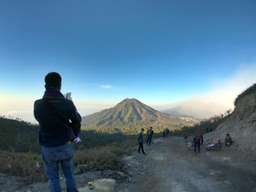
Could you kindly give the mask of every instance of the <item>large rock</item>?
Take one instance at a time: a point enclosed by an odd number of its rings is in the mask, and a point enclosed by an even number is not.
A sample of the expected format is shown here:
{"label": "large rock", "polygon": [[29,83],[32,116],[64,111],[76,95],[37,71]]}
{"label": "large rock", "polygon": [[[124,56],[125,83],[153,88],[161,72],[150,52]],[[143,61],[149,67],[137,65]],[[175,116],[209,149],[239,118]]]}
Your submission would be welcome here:
{"label": "large rock", "polygon": [[114,192],[115,187],[116,183],[117,182],[113,179],[109,179],[103,178],[105,179],[100,179],[90,182],[89,181],[89,185],[83,188],[81,188],[80,187],[79,192]]}

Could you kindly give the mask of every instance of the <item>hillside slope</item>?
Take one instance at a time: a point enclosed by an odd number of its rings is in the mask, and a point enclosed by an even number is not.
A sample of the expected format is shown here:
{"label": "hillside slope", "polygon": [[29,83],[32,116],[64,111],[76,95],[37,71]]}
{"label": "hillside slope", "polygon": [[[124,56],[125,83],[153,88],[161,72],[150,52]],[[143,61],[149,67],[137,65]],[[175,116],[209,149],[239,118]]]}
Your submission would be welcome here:
{"label": "hillside slope", "polygon": [[0,150],[11,151],[23,151],[21,152],[28,151],[37,151],[39,150],[39,146],[37,142],[37,135],[38,127],[29,123],[19,120],[10,119],[2,117],[0,117]]}
{"label": "hillside slope", "polygon": [[219,138],[224,139],[226,134],[226,133],[230,133],[234,140],[238,149],[248,153],[255,154],[256,150],[256,84],[255,84],[249,88],[244,92],[238,96],[235,102],[235,108],[233,112],[226,121],[219,125],[215,131],[207,135],[208,139]]}
{"label": "hillside slope", "polygon": [[160,112],[142,103],[136,99],[125,99],[112,108],[104,110],[100,112],[87,116],[83,118],[83,123],[86,124],[86,129],[94,129],[100,132],[106,132],[121,131],[127,133],[135,133],[139,131],[139,129],[143,127],[146,128],[150,126],[154,127],[155,131],[158,132],[166,128],[174,129],[178,129],[184,125],[190,125],[192,122],[176,117],[171,117],[168,115]]}

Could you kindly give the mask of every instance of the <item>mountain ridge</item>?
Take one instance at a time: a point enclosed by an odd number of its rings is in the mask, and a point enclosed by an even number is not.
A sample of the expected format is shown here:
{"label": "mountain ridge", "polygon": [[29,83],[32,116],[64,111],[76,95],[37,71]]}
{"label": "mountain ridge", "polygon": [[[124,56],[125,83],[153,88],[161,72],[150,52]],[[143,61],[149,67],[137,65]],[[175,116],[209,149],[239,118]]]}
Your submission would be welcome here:
{"label": "mountain ridge", "polygon": [[159,132],[166,128],[172,129],[173,130],[178,129],[185,125],[191,124],[192,122],[185,121],[177,117],[172,117],[169,115],[161,112],[149,106],[134,98],[126,98],[111,108],[107,109],[101,111],[84,117],[82,125],[86,125],[86,129],[93,129],[102,132],[107,132],[120,131],[126,133],[133,133],[138,132],[141,128],[150,127],[150,126],[154,127],[156,132]]}

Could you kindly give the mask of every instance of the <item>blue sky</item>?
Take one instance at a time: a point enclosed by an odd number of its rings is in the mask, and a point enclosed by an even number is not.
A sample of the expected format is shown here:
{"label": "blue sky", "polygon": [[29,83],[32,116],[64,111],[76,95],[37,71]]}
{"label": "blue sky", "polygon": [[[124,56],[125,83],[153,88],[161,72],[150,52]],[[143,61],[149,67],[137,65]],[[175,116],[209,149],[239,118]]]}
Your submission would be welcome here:
{"label": "blue sky", "polygon": [[103,0],[75,0],[71,1],[63,0],[46,0],[42,1],[28,0],[0,0],[0,95],[12,95],[37,98],[43,94],[43,76],[50,71],[59,71],[63,77],[63,92],[72,91],[74,99],[87,102],[94,101],[116,102],[127,97],[135,97],[155,104],[173,102],[199,95],[210,90],[213,81],[226,78],[237,72],[244,64],[256,65],[256,1],[252,0],[192,0],[161,0],[157,1],[149,0],[117,0],[113,1]]}

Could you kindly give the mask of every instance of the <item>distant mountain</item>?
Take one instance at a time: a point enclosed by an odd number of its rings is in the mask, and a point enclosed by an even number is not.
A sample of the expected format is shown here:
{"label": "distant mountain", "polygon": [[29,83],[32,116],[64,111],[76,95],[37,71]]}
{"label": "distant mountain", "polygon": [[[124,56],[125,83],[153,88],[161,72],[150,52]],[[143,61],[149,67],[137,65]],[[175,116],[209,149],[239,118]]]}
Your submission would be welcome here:
{"label": "distant mountain", "polygon": [[173,129],[171,130],[178,129],[185,125],[191,125],[194,123],[177,117],[172,117],[168,114],[162,113],[144,104],[136,99],[125,99],[112,108],[101,111],[85,117],[83,119],[83,124],[85,124],[87,129],[92,129],[96,130],[100,132],[109,132],[120,131],[126,133],[134,133],[138,132],[142,128],[147,128],[152,126],[156,132],[160,132],[162,130],[166,128]]}

